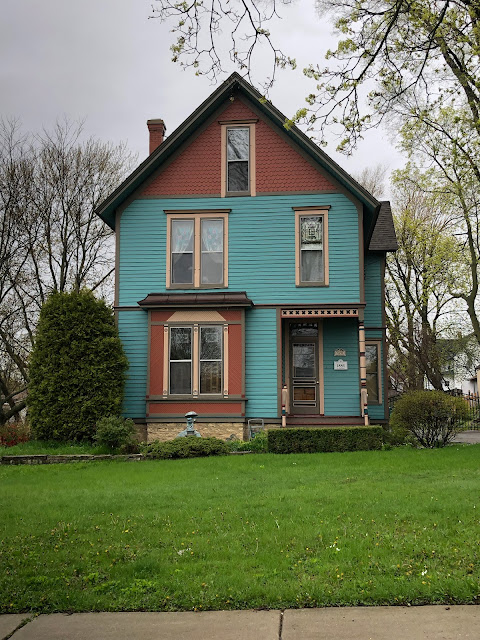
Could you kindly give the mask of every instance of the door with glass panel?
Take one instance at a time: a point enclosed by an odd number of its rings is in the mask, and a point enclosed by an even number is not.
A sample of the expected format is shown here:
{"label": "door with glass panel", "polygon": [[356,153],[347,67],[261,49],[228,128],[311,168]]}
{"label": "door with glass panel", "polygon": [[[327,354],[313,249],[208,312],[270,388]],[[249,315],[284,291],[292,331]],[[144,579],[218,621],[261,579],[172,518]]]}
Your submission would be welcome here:
{"label": "door with glass panel", "polygon": [[290,413],[294,415],[299,414],[319,414],[319,355],[318,351],[319,333],[318,323],[298,323],[292,322],[290,326],[289,334],[290,344]]}

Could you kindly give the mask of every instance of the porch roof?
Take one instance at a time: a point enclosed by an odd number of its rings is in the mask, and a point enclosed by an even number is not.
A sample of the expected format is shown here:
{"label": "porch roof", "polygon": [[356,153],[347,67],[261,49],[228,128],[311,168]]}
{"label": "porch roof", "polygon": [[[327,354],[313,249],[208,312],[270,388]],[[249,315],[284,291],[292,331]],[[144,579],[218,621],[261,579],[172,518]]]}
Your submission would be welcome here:
{"label": "porch roof", "polygon": [[146,298],[138,302],[139,306],[145,309],[154,308],[193,307],[217,307],[250,307],[254,304],[247,296],[246,292],[220,292],[216,293],[207,292],[203,293],[149,293]]}

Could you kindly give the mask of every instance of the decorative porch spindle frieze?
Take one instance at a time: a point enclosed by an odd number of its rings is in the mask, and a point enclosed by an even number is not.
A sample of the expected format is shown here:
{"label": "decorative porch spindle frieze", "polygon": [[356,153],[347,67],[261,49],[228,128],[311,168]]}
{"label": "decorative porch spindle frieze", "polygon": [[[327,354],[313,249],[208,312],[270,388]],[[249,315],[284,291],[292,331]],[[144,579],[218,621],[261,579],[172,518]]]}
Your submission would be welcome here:
{"label": "decorative porch spindle frieze", "polygon": [[282,318],[303,317],[334,317],[359,318],[359,310],[356,308],[308,308],[306,309],[282,309],[281,314]]}

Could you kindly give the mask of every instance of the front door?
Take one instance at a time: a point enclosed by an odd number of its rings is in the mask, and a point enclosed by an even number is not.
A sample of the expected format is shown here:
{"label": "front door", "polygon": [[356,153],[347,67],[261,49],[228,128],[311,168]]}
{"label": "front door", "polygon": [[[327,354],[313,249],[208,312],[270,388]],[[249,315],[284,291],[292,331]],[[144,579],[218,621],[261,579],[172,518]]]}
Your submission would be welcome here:
{"label": "front door", "polygon": [[318,372],[319,356],[318,352],[319,342],[318,338],[319,334],[318,323],[301,323],[291,322],[289,334],[290,342],[290,414],[306,414],[319,415],[319,377]]}

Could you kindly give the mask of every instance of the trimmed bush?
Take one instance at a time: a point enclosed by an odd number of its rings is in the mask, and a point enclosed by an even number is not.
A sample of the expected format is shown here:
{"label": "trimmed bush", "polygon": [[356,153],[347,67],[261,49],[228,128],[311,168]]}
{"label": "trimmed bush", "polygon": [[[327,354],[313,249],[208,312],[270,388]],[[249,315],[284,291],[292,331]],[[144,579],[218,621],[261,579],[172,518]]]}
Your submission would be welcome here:
{"label": "trimmed bush", "polygon": [[383,425],[384,434],[383,432],[384,441],[384,445],[389,447],[404,446],[417,446],[417,441],[414,437],[409,430],[403,428],[397,427],[392,427],[389,423],[388,425]]}
{"label": "trimmed bush", "polygon": [[390,418],[390,426],[392,430],[408,430],[415,438],[421,446],[428,448],[443,447],[451,441],[469,415],[469,408],[467,403],[463,398],[451,396],[441,391],[429,391],[425,390],[406,393],[396,402]]}
{"label": "trimmed bush", "polygon": [[123,390],[128,364],[114,321],[113,310],[87,290],[77,292],[52,294],[42,307],[34,346],[30,360],[28,404],[32,431],[36,438],[42,440],[71,441],[92,440],[96,430],[96,422],[104,416],[121,414]]}
{"label": "trimmed bush", "polygon": [[216,438],[200,438],[188,436],[165,442],[157,441],[141,446],[141,451],[145,456],[155,459],[164,459],[187,458],[221,455],[225,455],[229,453],[229,448],[227,443]]}
{"label": "trimmed bush", "polygon": [[256,434],[255,437],[248,441],[235,440],[228,442],[229,449],[232,451],[250,451],[254,453],[266,453],[268,450],[268,439],[266,432],[263,431]]}
{"label": "trimmed bush", "polygon": [[97,424],[97,430],[94,437],[95,442],[101,446],[105,446],[112,451],[121,449],[126,453],[133,453],[138,447],[135,437],[136,430],[133,420],[115,416],[111,416],[100,419]]}
{"label": "trimmed bush", "polygon": [[272,453],[304,453],[327,452],[337,452],[381,449],[383,441],[382,435],[383,431],[381,426],[369,426],[367,427],[309,428],[285,429],[268,430],[268,451]]}

